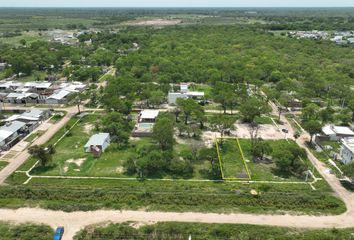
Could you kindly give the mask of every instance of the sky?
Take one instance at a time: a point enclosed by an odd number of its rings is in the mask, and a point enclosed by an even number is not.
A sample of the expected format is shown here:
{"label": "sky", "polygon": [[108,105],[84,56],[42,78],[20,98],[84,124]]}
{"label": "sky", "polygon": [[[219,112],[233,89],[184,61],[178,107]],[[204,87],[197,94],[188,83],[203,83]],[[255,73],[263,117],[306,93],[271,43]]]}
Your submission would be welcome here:
{"label": "sky", "polygon": [[354,7],[354,0],[61,0],[57,1],[53,0],[0,0],[0,7]]}

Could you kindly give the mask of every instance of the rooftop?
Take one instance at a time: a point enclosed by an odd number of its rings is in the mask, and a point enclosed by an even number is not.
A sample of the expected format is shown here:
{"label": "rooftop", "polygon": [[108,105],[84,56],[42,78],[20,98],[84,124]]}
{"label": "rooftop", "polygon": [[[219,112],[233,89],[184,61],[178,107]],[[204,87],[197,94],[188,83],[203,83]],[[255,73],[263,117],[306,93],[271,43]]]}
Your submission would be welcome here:
{"label": "rooftop", "polygon": [[91,137],[88,142],[87,142],[85,146],[86,148],[92,146],[92,145],[95,146],[100,146],[104,144],[104,143],[109,137],[110,136],[109,133],[98,133],[100,134],[96,134],[92,136]]}
{"label": "rooftop", "polygon": [[323,127],[322,130],[326,135],[334,135],[332,134],[345,135],[354,136],[354,132],[348,127],[340,126],[331,125],[327,125]]}
{"label": "rooftop", "polygon": [[15,121],[0,128],[0,141],[2,141],[6,139],[23,127],[27,124],[24,123],[19,121]]}
{"label": "rooftop", "polygon": [[354,137],[349,137],[351,138],[346,138],[342,139],[342,144],[349,150],[354,154]]}
{"label": "rooftop", "polygon": [[159,113],[159,110],[143,110],[142,112],[141,110],[140,117],[142,119],[156,119]]}
{"label": "rooftop", "polygon": [[49,82],[39,81],[37,82],[29,82],[25,83],[24,87],[29,88],[44,88],[46,89],[48,88],[53,84]]}
{"label": "rooftop", "polygon": [[60,90],[48,97],[48,99],[50,99],[61,100],[65,98],[65,97],[71,93],[72,92],[64,90]]}

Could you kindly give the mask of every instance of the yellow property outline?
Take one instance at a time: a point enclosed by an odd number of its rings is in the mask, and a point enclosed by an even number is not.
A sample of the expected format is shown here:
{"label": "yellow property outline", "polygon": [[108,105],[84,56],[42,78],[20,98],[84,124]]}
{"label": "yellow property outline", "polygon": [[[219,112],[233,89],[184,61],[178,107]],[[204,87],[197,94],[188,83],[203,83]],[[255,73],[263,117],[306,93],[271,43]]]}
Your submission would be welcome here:
{"label": "yellow property outline", "polygon": [[224,180],[251,180],[251,175],[248,168],[242,149],[240,145],[239,140],[238,138],[225,138],[223,139],[228,139],[235,140],[236,139],[239,150],[241,154],[241,157],[243,161],[248,177],[246,178],[225,178],[223,170],[221,158],[219,149],[218,140],[223,138],[217,138],[215,143],[218,156],[218,157],[220,168],[221,173],[223,181]]}

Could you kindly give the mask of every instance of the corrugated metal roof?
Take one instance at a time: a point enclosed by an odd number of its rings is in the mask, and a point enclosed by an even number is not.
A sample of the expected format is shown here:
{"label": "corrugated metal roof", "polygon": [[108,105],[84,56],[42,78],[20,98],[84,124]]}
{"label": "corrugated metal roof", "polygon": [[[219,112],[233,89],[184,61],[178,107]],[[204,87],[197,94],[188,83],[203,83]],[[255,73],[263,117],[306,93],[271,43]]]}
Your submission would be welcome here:
{"label": "corrugated metal roof", "polygon": [[96,134],[92,136],[91,137],[87,143],[86,142],[85,148],[89,147],[93,145],[94,146],[102,146],[107,139],[109,139],[109,133],[98,133],[100,134]]}
{"label": "corrugated metal roof", "polygon": [[0,141],[2,141],[6,139],[13,134],[26,125],[25,123],[19,121],[15,121],[8,125],[6,125],[0,128]]}
{"label": "corrugated metal roof", "polygon": [[71,93],[71,92],[63,90],[61,90],[57,92],[48,97],[48,99],[52,99],[61,100],[63,99]]}

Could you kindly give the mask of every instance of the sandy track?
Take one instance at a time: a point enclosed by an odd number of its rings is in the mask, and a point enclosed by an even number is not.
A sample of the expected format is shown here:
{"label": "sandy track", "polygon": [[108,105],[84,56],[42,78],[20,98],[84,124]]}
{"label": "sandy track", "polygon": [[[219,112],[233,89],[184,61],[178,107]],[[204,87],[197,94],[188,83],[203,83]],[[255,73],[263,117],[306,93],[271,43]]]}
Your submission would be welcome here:
{"label": "sandy track", "polygon": [[29,222],[49,225],[54,228],[58,226],[64,226],[66,231],[63,239],[72,239],[76,232],[88,225],[105,222],[119,223],[129,221],[134,221],[147,223],[162,222],[169,222],[173,221],[178,222],[218,223],[246,224],[265,225],[286,227],[307,228],[345,228],[354,227],[354,217],[346,214],[335,216],[304,216],[282,215],[265,215],[243,214],[222,214],[204,213],[186,212],[182,213],[172,212],[160,212],[128,211],[102,210],[86,212],[77,212],[67,213],[60,211],[53,211],[41,209],[27,208],[22,208],[17,210],[1,209],[0,212],[1,220],[9,221],[17,224]]}

